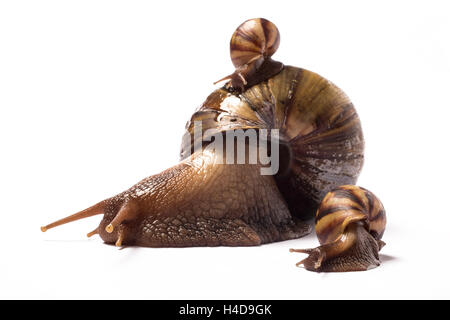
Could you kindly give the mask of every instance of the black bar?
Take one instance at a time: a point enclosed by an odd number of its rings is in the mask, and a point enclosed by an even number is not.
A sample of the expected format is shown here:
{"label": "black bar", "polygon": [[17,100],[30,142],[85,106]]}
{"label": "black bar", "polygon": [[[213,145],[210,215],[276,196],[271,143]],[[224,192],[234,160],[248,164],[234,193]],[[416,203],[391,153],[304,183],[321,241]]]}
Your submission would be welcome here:
{"label": "black bar", "polygon": [[38,301],[34,300],[22,301],[10,301],[0,301],[0,307],[3,314],[12,314],[11,318],[24,317],[29,319],[38,317],[64,319],[70,315],[76,319],[96,318],[120,320],[185,319],[273,319],[277,318],[290,319],[309,319],[316,318],[333,320],[337,318],[343,318],[367,320],[372,317],[381,320],[394,317],[404,318],[408,313],[412,313],[415,317],[424,316],[428,319],[434,319],[433,314],[439,315],[439,320],[448,308],[447,301],[414,301],[392,300],[387,301],[379,300],[374,301],[366,300],[353,301],[349,300],[234,300],[141,300],[137,301],[127,300],[122,301],[112,300],[62,300],[52,301],[48,300]]}

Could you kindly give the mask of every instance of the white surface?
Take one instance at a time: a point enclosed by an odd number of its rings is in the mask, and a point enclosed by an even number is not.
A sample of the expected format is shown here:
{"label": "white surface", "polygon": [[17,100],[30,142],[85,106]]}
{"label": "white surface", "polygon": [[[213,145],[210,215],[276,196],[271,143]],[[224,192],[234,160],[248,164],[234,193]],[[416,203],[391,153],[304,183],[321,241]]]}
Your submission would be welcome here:
{"label": "white surface", "polygon": [[[0,3],[0,173],[1,215],[0,298],[81,298],[210,299],[407,298],[449,298],[449,246],[450,215],[448,203],[450,34],[450,11],[447,2],[367,1],[228,1],[206,2],[91,1],[5,1]],[[177,163],[180,143],[185,124],[194,110],[214,88],[212,82],[232,72],[228,49],[229,39],[235,28],[247,18],[263,16],[276,23],[281,33],[281,46],[274,58],[285,63],[313,70],[333,81],[349,95],[360,114],[366,140],[366,160],[359,184],[375,192],[387,208],[388,220],[382,266],[368,272],[340,274],[316,274],[293,266],[304,255],[288,253],[288,248],[317,246],[314,234],[303,239],[249,248],[191,248],[183,249],[117,248],[105,245],[98,237],[84,238],[100,221],[100,215],[42,233],[39,226],[85,208],[130,186],[139,180]]]}

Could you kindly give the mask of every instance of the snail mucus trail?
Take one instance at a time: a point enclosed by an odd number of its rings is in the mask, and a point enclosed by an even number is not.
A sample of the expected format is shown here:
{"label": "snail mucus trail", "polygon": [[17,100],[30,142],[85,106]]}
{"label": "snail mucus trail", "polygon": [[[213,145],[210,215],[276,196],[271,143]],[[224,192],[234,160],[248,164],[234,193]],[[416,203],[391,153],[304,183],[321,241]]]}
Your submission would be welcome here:
{"label": "snail mucus trail", "polygon": [[[219,81],[228,80],[223,87],[213,91],[191,117],[182,143],[180,163],[160,173],[144,179],[125,191],[80,212],[42,227],[42,231],[73,221],[103,213],[101,224],[87,236],[97,234],[108,244],[156,247],[220,246],[248,246],[299,238],[311,232],[312,228],[307,220],[316,215],[316,232],[322,245],[316,249],[292,250],[310,254],[300,264],[310,271],[350,271],[365,270],[379,264],[378,252],[384,244],[381,240],[385,225],[385,214],[380,201],[367,190],[354,186],[363,164],[364,154],[364,140],[359,118],[353,105],[345,93],[328,80],[313,72],[274,61],[271,57],[279,46],[280,36],[277,27],[268,20],[260,18],[247,20],[237,28],[230,41],[230,50],[235,72]],[[247,155],[243,164],[225,162],[229,149],[222,153],[212,149],[200,150],[193,147],[203,143],[204,133],[223,135],[231,131],[250,129],[263,130],[279,134],[280,156],[280,172],[274,176],[261,174],[262,163],[251,163]],[[201,134],[195,136],[195,126],[201,123]]]}

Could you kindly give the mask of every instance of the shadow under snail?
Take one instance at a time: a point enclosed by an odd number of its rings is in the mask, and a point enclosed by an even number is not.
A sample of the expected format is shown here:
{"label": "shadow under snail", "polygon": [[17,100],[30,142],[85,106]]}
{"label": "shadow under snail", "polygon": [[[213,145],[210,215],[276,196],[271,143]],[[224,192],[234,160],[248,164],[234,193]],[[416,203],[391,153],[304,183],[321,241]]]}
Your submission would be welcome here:
{"label": "shadow under snail", "polygon": [[[315,214],[317,235],[321,245],[316,249],[290,250],[309,254],[301,263],[308,270],[320,272],[366,270],[380,264],[378,252],[384,244],[381,240],[386,222],[385,212],[381,203],[372,193],[362,188],[354,186],[363,164],[364,154],[364,141],[359,118],[349,98],[334,84],[317,74],[304,69],[284,65],[271,59],[279,45],[280,35],[275,25],[266,19],[259,18],[249,20],[240,25],[233,35],[230,44],[232,62],[236,68],[235,72],[219,81],[228,80],[223,87],[212,92],[187,124],[182,146],[180,163],[158,174],[148,177],[125,191],[78,213],[41,227],[42,231],[70,222],[103,213],[100,225],[87,236],[98,234],[108,244],[156,247],[220,246],[254,246],[272,242],[299,238],[311,232],[311,226],[308,222]],[[197,142],[194,131],[196,123],[201,123],[201,133],[212,132],[224,135],[230,131],[254,129],[278,129],[279,137],[280,169],[276,175],[264,175],[260,174],[261,163],[250,163],[247,156],[245,163],[223,164],[226,153],[194,149]]]}

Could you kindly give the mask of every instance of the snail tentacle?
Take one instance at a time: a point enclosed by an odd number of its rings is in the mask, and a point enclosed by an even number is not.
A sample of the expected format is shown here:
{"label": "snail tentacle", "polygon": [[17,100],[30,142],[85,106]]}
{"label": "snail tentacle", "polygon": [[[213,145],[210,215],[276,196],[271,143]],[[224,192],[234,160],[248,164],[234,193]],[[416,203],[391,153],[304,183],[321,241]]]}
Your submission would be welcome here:
{"label": "snail tentacle", "polygon": [[87,237],[89,238],[93,236],[94,235],[98,234],[99,233],[99,229],[97,226],[95,229],[88,233],[87,232]]}
{"label": "snail tentacle", "polygon": [[[49,224],[41,227],[41,232],[45,232],[49,229],[65,224],[78,220],[82,219],[96,215],[103,214],[105,209],[106,201],[106,200],[98,203],[86,209],[66,217]],[[93,232],[89,233],[90,234]]]}
{"label": "snail tentacle", "polygon": [[121,224],[120,226],[119,224],[118,232],[117,241],[116,239],[115,246],[117,247],[121,247],[123,244],[124,239],[125,239],[127,227],[123,224]]}

